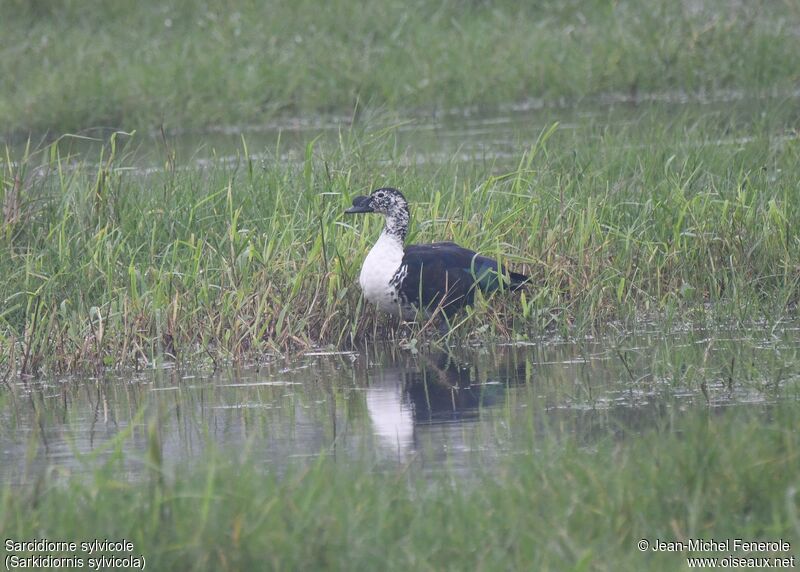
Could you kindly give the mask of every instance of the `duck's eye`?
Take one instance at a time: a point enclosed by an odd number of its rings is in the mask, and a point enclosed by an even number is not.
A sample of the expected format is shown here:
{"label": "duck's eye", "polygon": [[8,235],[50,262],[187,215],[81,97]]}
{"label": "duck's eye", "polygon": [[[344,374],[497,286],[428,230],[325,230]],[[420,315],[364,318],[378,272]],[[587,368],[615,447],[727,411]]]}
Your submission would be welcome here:
{"label": "duck's eye", "polygon": [[385,196],[383,192],[380,192],[376,194],[376,197],[379,198],[384,198],[384,196]]}

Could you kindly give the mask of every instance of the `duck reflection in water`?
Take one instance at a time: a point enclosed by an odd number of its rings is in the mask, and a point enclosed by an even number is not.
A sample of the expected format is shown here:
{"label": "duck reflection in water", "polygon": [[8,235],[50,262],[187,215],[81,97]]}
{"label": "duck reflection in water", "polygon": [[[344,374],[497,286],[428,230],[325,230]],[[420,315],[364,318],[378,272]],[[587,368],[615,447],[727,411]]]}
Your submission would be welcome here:
{"label": "duck reflection in water", "polygon": [[436,429],[458,431],[458,425],[479,419],[482,408],[500,405],[504,402],[507,387],[525,380],[524,365],[495,368],[496,376],[482,381],[476,365],[461,362],[450,353],[442,352],[437,354],[421,355],[406,363],[399,362],[368,371],[369,385],[366,392],[366,405],[375,434],[382,444],[401,453],[406,453],[416,448],[419,433]]}

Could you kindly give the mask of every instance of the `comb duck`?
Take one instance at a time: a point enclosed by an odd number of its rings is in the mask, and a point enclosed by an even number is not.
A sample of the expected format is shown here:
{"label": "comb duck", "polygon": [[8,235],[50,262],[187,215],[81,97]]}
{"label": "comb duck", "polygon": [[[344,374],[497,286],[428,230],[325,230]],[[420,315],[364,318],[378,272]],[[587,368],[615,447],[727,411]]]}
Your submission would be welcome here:
{"label": "comb duck", "polygon": [[414,320],[420,311],[430,317],[440,306],[446,318],[439,326],[445,334],[452,317],[458,310],[473,303],[476,286],[486,293],[499,289],[502,281],[506,287],[516,290],[528,281],[528,277],[520,273],[510,272],[497,261],[450,242],[440,242],[428,244],[404,245],[410,218],[408,203],[401,192],[393,188],[380,188],[365,196],[356,197],[346,214],[377,213],[384,216],[385,224],[381,234],[365,259],[360,273],[359,282],[365,298],[383,311],[406,320]]}

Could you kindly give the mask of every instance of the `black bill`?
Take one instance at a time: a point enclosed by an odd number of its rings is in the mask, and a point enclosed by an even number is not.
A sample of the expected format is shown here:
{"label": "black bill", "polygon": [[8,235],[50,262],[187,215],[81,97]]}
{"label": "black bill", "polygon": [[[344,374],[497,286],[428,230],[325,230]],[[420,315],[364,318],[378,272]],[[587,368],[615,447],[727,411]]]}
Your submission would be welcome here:
{"label": "black bill", "polygon": [[372,207],[370,205],[370,198],[366,196],[359,196],[353,199],[353,206],[343,211],[347,214],[365,213],[374,212]]}

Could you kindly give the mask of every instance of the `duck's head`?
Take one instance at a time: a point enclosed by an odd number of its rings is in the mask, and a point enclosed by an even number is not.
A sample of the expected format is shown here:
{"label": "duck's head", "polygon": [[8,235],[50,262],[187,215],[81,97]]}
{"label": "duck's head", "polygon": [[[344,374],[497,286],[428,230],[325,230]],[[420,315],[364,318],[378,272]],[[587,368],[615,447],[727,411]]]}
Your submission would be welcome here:
{"label": "duck's head", "polygon": [[353,199],[353,206],[345,210],[346,214],[369,213],[379,213],[388,216],[407,216],[408,210],[408,204],[401,192],[393,188],[380,188],[375,190],[368,196],[359,196]]}

